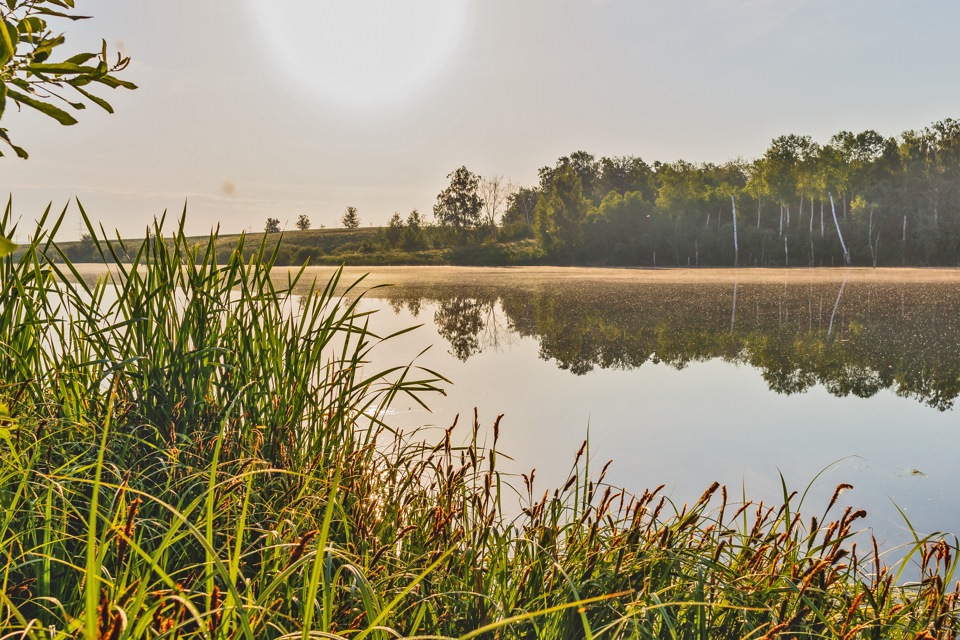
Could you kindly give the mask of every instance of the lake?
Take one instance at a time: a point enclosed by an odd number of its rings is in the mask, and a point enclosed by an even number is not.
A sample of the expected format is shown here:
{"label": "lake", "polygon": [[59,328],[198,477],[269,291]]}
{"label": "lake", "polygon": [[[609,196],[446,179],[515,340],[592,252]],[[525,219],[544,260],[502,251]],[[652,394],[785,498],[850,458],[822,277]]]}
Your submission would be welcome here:
{"label": "lake", "polygon": [[[367,292],[361,305],[372,312],[371,327],[384,334],[415,325],[423,326],[381,345],[374,367],[405,363],[427,349],[415,362],[450,378],[445,395],[425,396],[430,412],[402,398],[387,421],[399,429],[436,428],[422,433],[433,439],[460,414],[460,433],[466,438],[476,407],[487,439],[496,416],[503,413],[499,449],[511,457],[506,468],[518,474],[536,468],[536,494],[565,483],[575,454],[588,434],[592,470],[612,459],[607,481],[639,493],[663,483],[676,504],[694,501],[715,479],[746,499],[782,500],[780,473],[791,490],[810,490],[801,512],[819,517],[838,483],[854,484],[839,503],[867,509],[866,526],[888,550],[911,539],[903,513],[919,533],[960,532],[960,422],[955,406],[960,389],[960,270],[636,270],[626,269],[377,267],[347,269],[346,280],[371,272],[361,287],[395,284]],[[330,269],[311,268],[308,275],[327,279]]]}

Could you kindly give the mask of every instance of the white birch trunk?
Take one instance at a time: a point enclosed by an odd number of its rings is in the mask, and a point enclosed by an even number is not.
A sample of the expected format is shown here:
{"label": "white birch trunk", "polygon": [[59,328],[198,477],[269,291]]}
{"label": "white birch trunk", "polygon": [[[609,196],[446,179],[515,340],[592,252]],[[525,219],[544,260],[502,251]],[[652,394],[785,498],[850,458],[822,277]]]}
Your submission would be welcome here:
{"label": "white birch trunk", "polygon": [[739,250],[738,246],[737,225],[737,218],[736,213],[735,200],[733,195],[731,195],[731,199],[733,220],[734,247],[735,249],[735,266],[738,266],[738,254]]}
{"label": "white birch trunk", "polygon": [[850,255],[844,242],[837,218],[835,208],[835,206],[832,194],[829,194],[831,206],[832,214],[841,244],[843,250],[845,263],[846,265],[850,265]]}

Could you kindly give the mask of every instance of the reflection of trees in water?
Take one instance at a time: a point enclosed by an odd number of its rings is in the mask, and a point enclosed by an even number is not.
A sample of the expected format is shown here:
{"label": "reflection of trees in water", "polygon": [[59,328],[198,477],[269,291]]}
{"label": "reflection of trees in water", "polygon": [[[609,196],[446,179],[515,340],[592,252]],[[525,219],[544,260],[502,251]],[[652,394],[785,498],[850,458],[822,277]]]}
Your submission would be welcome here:
{"label": "reflection of trees in water", "polygon": [[501,318],[496,299],[480,299],[455,296],[440,302],[434,316],[434,321],[441,336],[450,343],[452,354],[463,362],[487,348],[499,349],[510,340],[510,330]]}
{"label": "reflection of trees in water", "polygon": [[484,326],[481,309],[481,303],[476,300],[465,298],[457,297],[441,303],[435,313],[434,318],[438,331],[451,345],[451,353],[461,361],[465,361],[480,350],[479,335]]}
{"label": "reflection of trees in water", "polygon": [[540,356],[579,376],[595,369],[634,369],[649,361],[682,368],[689,363],[717,358],[758,368],[771,389],[781,394],[801,393],[820,383],[833,395],[869,397],[886,388],[944,411],[951,408],[960,391],[960,293],[947,285],[878,283],[730,284],[621,284],[596,282],[585,285],[548,283],[520,288],[507,286],[472,289],[454,285],[407,292],[401,301],[412,310],[411,301],[429,300],[439,304],[434,318],[441,335],[450,343],[452,354],[462,361],[490,346],[498,346],[511,336],[532,337],[539,342]]}

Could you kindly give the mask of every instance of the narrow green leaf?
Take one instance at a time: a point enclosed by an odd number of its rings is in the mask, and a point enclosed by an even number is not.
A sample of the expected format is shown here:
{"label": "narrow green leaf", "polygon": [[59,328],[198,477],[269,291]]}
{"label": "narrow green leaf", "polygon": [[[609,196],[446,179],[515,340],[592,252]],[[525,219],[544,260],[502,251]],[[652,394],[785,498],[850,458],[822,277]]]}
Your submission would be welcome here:
{"label": "narrow green leaf", "polygon": [[[28,155],[26,151],[20,147],[13,144],[8,135],[6,129],[0,128],[0,140],[5,142],[13,149],[17,156],[23,159],[27,159]],[[0,153],[0,157],[2,157],[2,153]]]}
{"label": "narrow green leaf", "polygon": [[4,22],[0,23],[0,65],[4,65],[10,60],[11,60],[15,52],[15,46],[8,29],[8,23]]}
{"label": "narrow green leaf", "polygon": [[121,87],[132,90],[137,89],[137,85],[131,82],[119,80],[109,75],[104,75],[104,76],[95,78],[95,81],[99,82],[113,88]]}
{"label": "narrow green leaf", "polygon": [[59,74],[94,74],[98,72],[96,67],[84,66],[68,62],[62,62],[60,63],[35,63],[28,66],[27,69],[32,72]]}
{"label": "narrow green leaf", "polygon": [[64,62],[78,65],[82,65],[97,55],[93,53],[82,53],[71,57],[64,61]]}
{"label": "narrow green leaf", "polygon": [[74,89],[109,113],[115,113],[112,107],[106,100],[94,95],[78,86],[74,85]]}
{"label": "narrow green leaf", "polygon": [[8,96],[17,102],[31,107],[53,118],[64,125],[72,125],[77,123],[77,120],[71,115],[65,111],[55,106],[16,91],[8,89]]}

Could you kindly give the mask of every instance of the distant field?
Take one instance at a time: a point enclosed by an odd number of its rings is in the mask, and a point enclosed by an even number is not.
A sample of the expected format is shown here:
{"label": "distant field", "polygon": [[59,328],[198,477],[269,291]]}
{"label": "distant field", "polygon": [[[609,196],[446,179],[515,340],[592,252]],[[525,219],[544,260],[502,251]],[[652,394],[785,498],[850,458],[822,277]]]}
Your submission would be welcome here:
{"label": "distant field", "polygon": [[[537,264],[542,261],[542,255],[533,239],[502,241],[493,240],[485,231],[474,231],[462,239],[448,229],[436,227],[426,227],[412,234],[407,230],[400,238],[391,238],[386,227],[368,227],[357,229],[318,229],[267,234],[261,232],[244,234],[244,252],[247,257],[254,255],[262,242],[266,242],[268,252],[277,251],[276,263],[280,265],[301,265],[308,261],[313,265],[449,265],[502,265]],[[92,242],[61,242],[61,247],[74,262],[92,260],[96,252]],[[236,247],[241,234],[220,235],[215,245],[219,262],[224,263]],[[128,254],[132,255],[140,246],[142,239],[125,241]],[[190,238],[192,244],[206,243],[207,237]]]}

